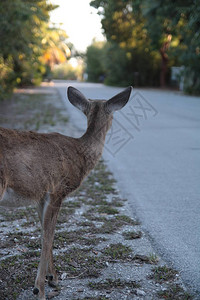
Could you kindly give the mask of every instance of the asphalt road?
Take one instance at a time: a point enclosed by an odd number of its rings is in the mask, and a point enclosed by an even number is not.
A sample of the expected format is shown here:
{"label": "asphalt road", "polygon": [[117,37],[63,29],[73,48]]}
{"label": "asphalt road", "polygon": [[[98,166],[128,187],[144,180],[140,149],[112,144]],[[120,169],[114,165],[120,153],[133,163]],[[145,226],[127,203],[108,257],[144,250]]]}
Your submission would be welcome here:
{"label": "asphalt road", "polygon": [[[104,157],[118,182],[118,186],[124,197],[128,198],[131,210],[135,211],[143,224],[144,228],[148,233],[157,251],[180,272],[185,283],[193,289],[198,291],[200,300],[200,98],[185,96],[178,92],[144,89],[142,90],[133,90],[129,103],[121,112],[115,113],[112,129],[107,137],[104,153]],[[66,86],[72,85],[82,91],[90,99],[108,99],[123,89],[107,87],[100,84],[69,82],[56,82],[55,84],[64,100],[73,124],[84,132],[86,125],[86,120],[83,114],[71,105],[66,99]]]}

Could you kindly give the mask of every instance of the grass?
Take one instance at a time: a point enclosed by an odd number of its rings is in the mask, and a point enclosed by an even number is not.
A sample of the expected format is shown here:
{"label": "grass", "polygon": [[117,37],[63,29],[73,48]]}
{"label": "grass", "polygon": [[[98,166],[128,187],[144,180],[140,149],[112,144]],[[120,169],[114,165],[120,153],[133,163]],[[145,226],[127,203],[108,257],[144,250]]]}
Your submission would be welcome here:
{"label": "grass", "polygon": [[152,263],[153,264],[157,264],[159,261],[159,257],[154,253],[150,253],[149,255],[149,259]]}
{"label": "grass", "polygon": [[109,206],[103,205],[102,205],[98,207],[97,212],[101,214],[113,215],[118,214],[119,214],[119,211],[115,208]]}
{"label": "grass", "polygon": [[131,248],[124,245],[120,243],[116,243],[118,244],[111,244],[102,251],[105,255],[112,259],[117,260],[125,260],[131,257],[132,252]]}
{"label": "grass", "polygon": [[59,247],[66,247],[70,244],[76,243],[80,245],[90,246],[93,245],[95,246],[96,245],[103,241],[105,241],[108,239],[101,237],[97,237],[93,234],[89,231],[91,230],[78,229],[80,230],[69,231],[65,231],[59,232],[55,234],[55,240],[58,241],[58,246],[54,246],[55,248]]}
{"label": "grass", "polygon": [[[95,215],[91,209],[82,215],[87,219],[87,224],[90,225],[93,231],[94,232],[98,234],[110,234],[115,232],[125,225],[134,226],[138,225],[139,224],[138,221],[136,221],[127,216],[123,215],[119,215],[109,218],[107,218],[104,216]],[[92,222],[93,221],[100,222],[102,223],[101,227],[96,228]]]}
{"label": "grass", "polygon": [[106,265],[102,258],[102,257],[93,256],[90,252],[91,252],[92,248],[86,248],[82,249],[82,248],[73,247],[64,253],[58,256],[56,256],[56,260],[57,264],[62,271],[67,272],[68,276],[68,278],[75,278],[73,277],[81,278],[92,277],[96,278],[100,276],[101,272],[101,271]]}
{"label": "grass", "polygon": [[[84,300],[104,300],[111,299],[109,298],[106,296],[107,297],[101,296],[97,297],[85,297],[81,299]],[[72,299],[75,300],[80,300],[80,298],[75,298],[77,299]]]}
{"label": "grass", "polygon": [[35,251],[33,256],[31,251],[21,255],[15,255],[4,260],[0,262],[0,274],[2,279],[0,293],[0,299],[16,299],[19,294],[24,287],[28,288],[34,285],[34,280],[37,272],[38,260],[38,253]]}
{"label": "grass", "polygon": [[92,289],[101,290],[121,289],[126,288],[126,287],[130,289],[130,288],[132,289],[139,288],[140,286],[139,284],[134,281],[124,281],[120,279],[115,279],[115,280],[111,278],[107,278],[105,281],[97,282],[89,282],[88,286]]}
{"label": "grass", "polygon": [[184,290],[180,285],[176,284],[171,284],[163,291],[159,291],[157,294],[160,298],[168,300],[192,300],[193,298],[193,296],[192,296],[185,291]]}
{"label": "grass", "polygon": [[157,264],[158,262],[158,258],[154,256],[150,255],[149,256],[138,254],[136,254],[133,258],[134,261],[140,264]]}
{"label": "grass", "polygon": [[134,231],[124,232],[123,231],[123,235],[126,240],[130,240],[137,239],[142,237],[142,233],[141,231],[137,231],[133,230]]}
{"label": "grass", "polygon": [[100,229],[99,228],[100,233],[103,233],[108,234],[113,233],[120,229],[122,227],[126,225],[130,225],[134,226],[137,225],[137,221],[136,221],[132,219],[127,216],[121,215],[117,216],[113,218],[104,220],[104,223]]}
{"label": "grass", "polygon": [[41,248],[41,246],[40,237],[36,237],[35,239],[31,239],[29,238],[33,235],[21,232],[15,232],[13,233],[11,232],[7,234],[7,239],[1,242],[1,249],[10,247],[9,248],[17,246],[15,245],[20,245],[25,247],[34,249],[35,250]]}
{"label": "grass", "polygon": [[151,273],[150,278],[155,280],[157,282],[162,283],[166,281],[171,281],[175,279],[176,277],[177,271],[164,265],[165,266],[161,266],[155,267],[152,271],[152,275]]}
{"label": "grass", "polygon": [[[48,100],[55,97],[55,93],[54,95],[47,94],[49,95],[41,94],[15,94],[14,99],[14,104],[12,107],[12,111],[13,127],[17,126],[19,129],[28,130],[32,130],[37,131],[41,129],[42,127],[46,125],[54,127],[57,124],[64,124],[68,123],[68,117],[63,115],[60,109],[57,108]],[[3,119],[3,123],[8,123],[10,126],[11,120],[9,115]],[[14,120],[13,116],[16,116]]]}
{"label": "grass", "polygon": [[32,222],[38,222],[39,220],[37,214],[37,213],[34,207],[28,207],[24,208],[2,208],[1,213],[1,214],[3,217],[2,222],[9,221],[7,222],[11,222],[17,220],[23,220],[25,219],[28,223],[32,224]]}

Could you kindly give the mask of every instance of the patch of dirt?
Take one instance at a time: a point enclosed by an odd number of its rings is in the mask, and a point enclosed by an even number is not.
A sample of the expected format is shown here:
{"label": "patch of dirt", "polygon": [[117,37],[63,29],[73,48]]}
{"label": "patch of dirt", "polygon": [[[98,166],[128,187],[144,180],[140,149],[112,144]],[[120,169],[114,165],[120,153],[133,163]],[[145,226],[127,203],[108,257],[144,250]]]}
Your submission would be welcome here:
{"label": "patch of dirt", "polygon": [[[97,300],[112,299],[146,299],[150,300],[163,299],[192,299],[183,286],[178,273],[167,265],[155,252],[136,217],[131,215],[127,201],[121,197],[115,186],[115,180],[102,159],[79,189],[64,201],[58,220],[54,243],[54,256],[60,281],[60,289],[53,289],[46,287],[47,296],[56,300],[87,299]],[[38,219],[34,206],[25,206],[25,202],[19,202],[23,206],[11,205],[13,198],[12,192],[8,208],[1,207],[0,222],[0,300],[26,300],[35,299],[32,292],[38,264],[41,246],[40,239],[40,228]],[[69,135],[74,134],[75,130],[68,121],[68,117],[57,92],[52,86],[43,88],[18,91],[10,102],[0,103],[0,125],[5,127],[46,132],[56,131]]]}

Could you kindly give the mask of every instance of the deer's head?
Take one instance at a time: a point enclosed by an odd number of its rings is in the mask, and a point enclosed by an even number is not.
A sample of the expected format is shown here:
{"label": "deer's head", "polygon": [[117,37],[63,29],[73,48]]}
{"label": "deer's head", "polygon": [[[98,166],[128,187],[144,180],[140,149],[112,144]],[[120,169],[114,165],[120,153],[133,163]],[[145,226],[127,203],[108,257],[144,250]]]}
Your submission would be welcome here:
{"label": "deer's head", "polygon": [[88,127],[93,124],[94,127],[97,123],[101,126],[105,126],[106,132],[111,126],[114,112],[123,108],[127,103],[130,97],[131,91],[132,91],[132,87],[128,87],[123,91],[108,100],[91,100],[86,98],[80,91],[75,88],[70,86],[67,92],[69,101],[76,107],[82,111],[87,117],[88,121]]}

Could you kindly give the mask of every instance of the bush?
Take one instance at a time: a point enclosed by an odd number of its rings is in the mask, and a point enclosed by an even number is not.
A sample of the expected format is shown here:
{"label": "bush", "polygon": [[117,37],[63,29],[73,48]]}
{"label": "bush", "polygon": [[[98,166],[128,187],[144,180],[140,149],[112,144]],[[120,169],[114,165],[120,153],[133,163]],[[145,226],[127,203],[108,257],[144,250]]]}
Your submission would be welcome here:
{"label": "bush", "polygon": [[62,63],[64,64],[56,65],[55,65],[53,70],[52,71],[52,77],[55,79],[75,80],[77,80],[78,76],[78,71],[75,67],[74,69],[71,64],[67,63]]}
{"label": "bush", "polygon": [[200,84],[199,71],[197,71],[189,67],[186,67],[183,74],[184,78],[184,92],[193,95],[200,95]]}
{"label": "bush", "polygon": [[12,66],[13,66],[12,60],[13,59],[9,58],[5,61],[0,55],[0,75],[1,73],[0,80],[0,100],[4,99],[9,97],[12,92],[14,85],[13,81],[14,73]]}
{"label": "bush", "polygon": [[86,55],[86,60],[87,66],[86,70],[88,74],[88,81],[99,82],[102,75],[106,76],[105,77],[105,83],[109,85],[122,86],[132,85],[137,86],[158,86],[160,78],[160,57],[157,52],[150,51],[148,48],[131,48],[129,49],[120,47],[117,43],[111,42],[101,44],[101,48],[98,43],[94,43],[88,47]]}
{"label": "bush", "polygon": [[98,82],[102,81],[102,75],[104,78],[105,73],[104,64],[103,65],[104,57],[104,43],[100,42],[95,42],[87,48],[86,57],[86,62],[87,68],[86,66],[86,71],[88,75],[88,81],[93,82]]}
{"label": "bush", "polygon": [[112,43],[106,45],[105,53],[104,64],[106,71],[106,76],[105,83],[109,85],[113,85],[122,86],[131,85],[133,82],[133,73],[132,69],[130,72],[129,63],[129,59],[125,50],[119,47],[117,44]]}

